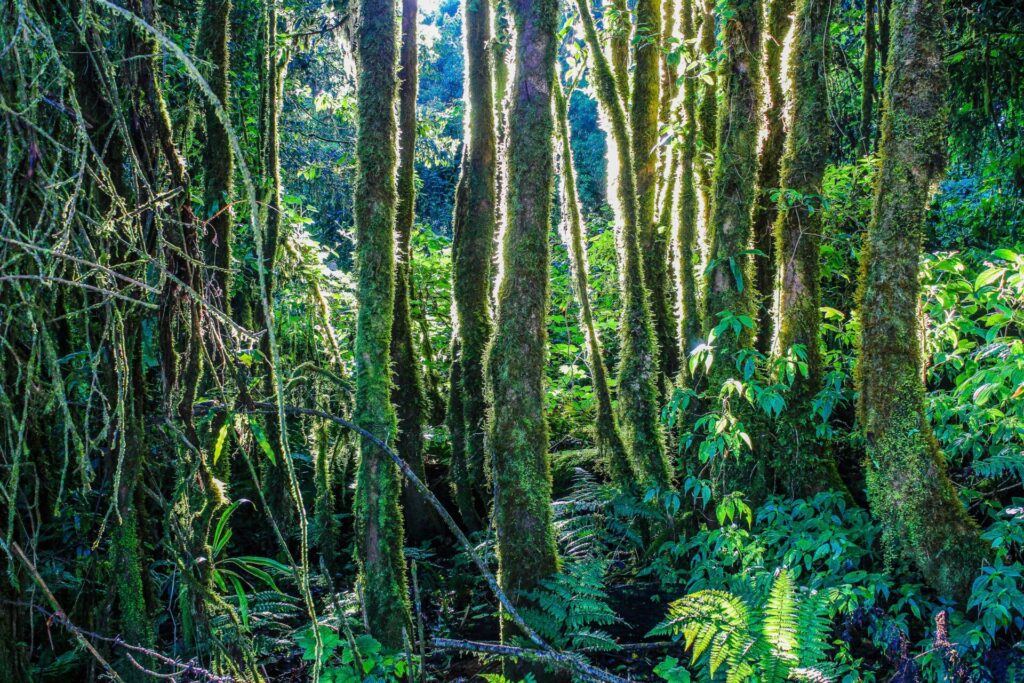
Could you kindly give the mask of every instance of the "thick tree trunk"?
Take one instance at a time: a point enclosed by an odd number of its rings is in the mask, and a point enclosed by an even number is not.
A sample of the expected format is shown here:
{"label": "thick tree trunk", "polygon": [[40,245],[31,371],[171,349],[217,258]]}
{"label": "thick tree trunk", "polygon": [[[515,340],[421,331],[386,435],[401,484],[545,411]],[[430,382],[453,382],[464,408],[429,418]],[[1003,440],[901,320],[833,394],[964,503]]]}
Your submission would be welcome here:
{"label": "thick tree trunk", "polygon": [[[394,375],[391,396],[397,413],[398,431],[395,442],[396,451],[422,481],[426,481],[423,454],[423,429],[426,411],[426,400],[420,362],[414,338],[410,304],[412,269],[411,235],[414,226],[417,71],[417,0],[402,0],[399,103],[399,149],[395,235],[395,292],[390,354]],[[414,544],[427,539],[434,527],[432,509],[415,488],[406,481],[403,492],[402,503],[408,537]]]}
{"label": "thick tree trunk", "polygon": [[[358,310],[355,348],[356,392],[355,422],[385,442],[393,441],[396,431],[396,417],[391,405],[390,348],[395,291],[394,236],[396,201],[396,140],[395,101],[397,81],[395,0],[360,0],[357,39],[357,57],[360,68],[357,97],[357,173],[354,207],[358,277]],[[404,539],[402,514],[399,505],[401,489],[397,467],[368,438],[361,438],[355,502],[357,556],[364,609],[372,635],[388,648],[402,648],[404,635],[412,632],[403,549]]]}
{"label": "thick tree trunk", "polygon": [[[535,587],[540,579],[557,570],[557,554],[552,523],[550,466],[544,408],[544,373],[547,335],[546,328],[549,292],[549,232],[553,178],[552,139],[553,134],[552,95],[557,44],[555,36],[559,14],[557,0],[512,0],[511,9],[515,31],[515,70],[509,98],[506,206],[507,214],[500,254],[501,264],[494,338],[487,359],[487,378],[492,404],[501,408],[493,413],[489,436],[495,481],[494,511],[500,584],[510,597]],[[508,642],[516,630],[503,620],[502,639]]]}
{"label": "thick tree trunk", "polygon": [[946,73],[942,48],[944,28],[943,0],[893,0],[892,5],[892,34],[880,149],[882,159],[871,222],[863,254],[860,300],[861,338],[858,366],[859,414],[867,442],[867,489],[873,513],[882,525],[884,542],[916,563],[928,581],[943,594],[964,601],[989,550],[957,495],[925,414],[919,320],[917,314],[919,291],[918,274],[923,220],[931,186],[939,179],[945,163]]}
{"label": "thick tree trunk", "polygon": [[[466,488],[471,494],[458,493],[457,500],[472,500],[477,518],[486,518],[489,474],[485,456],[487,405],[484,390],[483,364],[492,329],[490,305],[495,226],[496,143],[494,117],[492,69],[490,56],[491,16],[490,0],[466,0],[463,5],[465,38],[466,76],[465,90],[469,110],[466,119],[466,145],[455,210],[459,245],[453,252],[453,293],[460,347],[460,384],[451,389],[461,391],[462,418],[453,415],[450,422],[456,430],[462,428],[463,451],[452,456],[461,460],[458,470],[464,475],[455,482],[456,489]],[[474,515],[463,510],[463,517],[469,523]]]}
{"label": "thick tree trunk", "polygon": [[576,187],[576,177],[571,148],[567,100],[557,79],[555,85],[557,132],[560,145],[562,218],[562,236],[570,256],[570,267],[580,308],[580,323],[585,335],[587,347],[587,358],[597,404],[597,433],[598,451],[612,481],[623,485],[632,479],[628,456],[615,416],[599,337],[595,326],[590,301],[589,274],[583,224]]}
{"label": "thick tree trunk", "polygon": [[611,171],[614,175],[616,215],[621,287],[623,299],[622,342],[618,384],[618,393],[623,436],[630,449],[631,465],[638,480],[670,486],[671,473],[663,442],[656,389],[657,371],[656,345],[643,278],[638,236],[637,205],[630,140],[624,110],[620,103],[616,81],[608,61],[601,50],[595,24],[586,0],[577,0],[577,7],[589,50],[591,78],[611,131],[610,145],[616,147],[618,163]]}

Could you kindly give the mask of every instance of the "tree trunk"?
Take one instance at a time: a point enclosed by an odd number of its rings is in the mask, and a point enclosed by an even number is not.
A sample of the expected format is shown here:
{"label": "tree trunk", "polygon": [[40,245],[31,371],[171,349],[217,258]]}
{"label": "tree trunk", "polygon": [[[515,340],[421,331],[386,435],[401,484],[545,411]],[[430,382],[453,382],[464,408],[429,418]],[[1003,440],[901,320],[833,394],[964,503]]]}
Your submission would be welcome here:
{"label": "tree trunk", "polygon": [[[457,488],[467,488],[472,492],[468,496],[459,492],[458,499],[472,499],[477,517],[486,519],[488,470],[486,463],[484,438],[486,433],[487,405],[484,389],[483,364],[492,329],[490,302],[495,229],[496,140],[495,136],[492,71],[490,55],[491,17],[490,0],[466,0],[463,5],[466,54],[466,94],[468,106],[462,174],[455,209],[459,245],[453,252],[453,293],[461,353],[460,384],[451,389],[461,391],[462,419],[452,415],[451,425],[464,431],[462,453],[453,452],[453,458],[461,459],[459,470],[465,475],[454,483]],[[463,515],[467,522],[474,516],[466,511]]]}
{"label": "tree trunk", "polygon": [[[398,431],[395,442],[396,451],[422,481],[426,481],[423,457],[423,426],[425,421],[426,405],[421,368],[413,333],[413,324],[410,311],[410,285],[412,274],[411,234],[414,226],[417,71],[417,0],[403,0],[402,4],[399,103],[399,149],[395,235],[395,291],[390,354],[394,375],[391,396],[397,415]],[[434,528],[432,509],[415,487],[406,482],[403,490],[402,503],[408,537],[414,543],[426,540]]]}
{"label": "tree trunk", "polygon": [[862,87],[860,133],[860,155],[868,155],[872,150],[873,146],[872,142],[873,106],[875,83],[876,54],[875,23],[875,0],[865,0],[864,19],[864,48],[862,68]]}
{"label": "tree trunk", "polygon": [[[821,387],[822,369],[820,344],[819,248],[823,209],[821,204],[822,184],[829,153],[830,131],[827,118],[826,68],[828,0],[798,0],[788,73],[791,103],[787,122],[789,131],[781,164],[781,196],[775,230],[778,264],[777,353],[785,356],[794,345],[801,345],[806,352],[807,377],[796,372],[788,403],[789,410],[800,426],[811,424],[813,412],[812,399]],[[788,495],[807,496],[828,488],[843,488],[835,464],[827,448],[811,439],[796,438],[784,444],[777,458],[776,473]]]}
{"label": "tree trunk", "polygon": [[597,433],[598,451],[612,481],[621,484],[627,483],[631,478],[628,456],[615,416],[599,337],[595,326],[590,302],[589,269],[583,234],[583,226],[576,186],[576,177],[572,154],[568,118],[567,100],[557,79],[555,85],[557,132],[560,144],[562,219],[561,233],[569,254],[573,281],[580,307],[580,323],[586,339],[587,357],[597,404]]}
{"label": "tree trunk", "polygon": [[[510,5],[515,29],[515,70],[508,102],[508,130],[506,208],[507,214],[500,255],[501,261],[494,340],[487,358],[487,377],[492,404],[502,408],[494,411],[490,429],[490,444],[495,480],[494,510],[500,583],[504,591],[516,602],[521,592],[535,587],[540,579],[558,570],[551,507],[552,488],[544,407],[545,401],[544,376],[549,285],[549,232],[553,178],[552,141],[553,130],[552,95],[557,44],[555,36],[559,14],[557,0],[513,0]],[[503,620],[502,639],[506,642],[515,635],[515,628]]]}
{"label": "tree trunk", "polygon": [[601,50],[596,28],[586,0],[577,0],[577,7],[589,50],[591,78],[611,130],[610,144],[616,148],[618,164],[609,170],[613,175],[621,287],[623,299],[622,342],[618,384],[618,393],[623,437],[629,445],[631,465],[638,480],[670,486],[671,473],[663,442],[656,390],[657,374],[656,344],[644,285],[638,235],[636,186],[634,180],[631,147],[624,109],[620,103],[616,81],[608,61]]}
{"label": "tree trunk", "polygon": [[[397,82],[395,0],[360,0],[356,52],[360,68],[357,96],[357,173],[354,206],[358,292],[358,306],[355,348],[356,423],[384,441],[392,441],[396,432],[396,417],[390,402],[390,345],[395,293],[394,234],[396,203],[396,144],[395,99]],[[399,502],[401,488],[397,466],[365,436],[360,440],[360,459],[356,487],[356,541],[364,610],[371,634],[389,649],[402,648],[405,634],[412,632],[403,549],[404,543],[403,522]]]}
{"label": "tree trunk", "polygon": [[944,28],[943,0],[893,0],[891,13],[892,31],[880,149],[881,162],[872,217],[864,249],[860,299],[861,335],[858,365],[859,415],[867,443],[867,487],[873,513],[882,525],[885,544],[915,562],[930,584],[943,594],[966,601],[972,582],[989,553],[976,525],[963,506],[947,474],[946,467],[925,414],[919,320],[917,314],[919,292],[918,273],[923,220],[931,186],[940,178],[945,163],[946,73],[942,48]]}
{"label": "tree trunk", "polygon": [[783,123],[782,46],[789,28],[795,0],[769,0],[766,33],[763,39],[763,61],[761,78],[763,85],[763,105],[765,132],[758,162],[757,191],[753,212],[754,247],[763,254],[754,256],[755,272],[754,285],[757,298],[757,349],[766,355],[770,352],[774,329],[772,314],[774,308],[776,265],[774,229],[778,203],[771,198],[771,191],[780,186],[780,163],[786,139]]}
{"label": "tree trunk", "polygon": [[667,235],[659,234],[656,213],[658,154],[657,146],[660,111],[660,90],[662,53],[661,18],[661,0],[639,0],[636,7],[636,21],[633,34],[633,73],[629,114],[631,151],[636,189],[638,236],[644,285],[647,290],[651,319],[657,345],[657,383],[660,396],[664,394],[664,376],[678,361],[678,353],[673,354],[675,344],[670,302],[666,289],[667,273]]}
{"label": "tree trunk", "polygon": [[[695,183],[695,165],[697,149],[697,78],[689,77],[684,84],[682,107],[683,124],[679,174],[679,214],[675,241],[678,272],[677,279],[679,319],[679,338],[682,354],[680,361],[680,379],[685,379],[689,376],[687,362],[689,354],[698,345],[701,332],[701,324],[698,310],[695,271],[695,248],[697,244],[697,189]],[[682,36],[692,55],[696,49],[693,42],[696,38],[693,17],[693,0],[682,0]]]}
{"label": "tree trunk", "polygon": [[[697,168],[699,176],[702,204],[700,224],[704,227],[705,237],[710,230],[711,212],[713,201],[713,178],[717,146],[718,104],[718,73],[714,70],[709,76],[711,81],[704,83],[697,116],[699,135],[697,154]],[[716,31],[715,0],[697,0],[701,18],[698,40],[702,57],[709,60],[716,49]]]}

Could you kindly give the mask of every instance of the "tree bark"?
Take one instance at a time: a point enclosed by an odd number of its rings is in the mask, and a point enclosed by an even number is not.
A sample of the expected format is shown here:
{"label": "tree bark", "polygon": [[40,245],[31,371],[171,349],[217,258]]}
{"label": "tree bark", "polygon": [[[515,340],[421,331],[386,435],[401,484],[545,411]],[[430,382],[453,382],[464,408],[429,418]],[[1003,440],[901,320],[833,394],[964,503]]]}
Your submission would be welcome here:
{"label": "tree bark", "polygon": [[990,552],[955,491],[925,413],[919,321],[917,314],[919,293],[918,274],[923,222],[930,189],[942,174],[945,165],[946,73],[942,47],[945,28],[942,0],[892,0],[892,34],[880,148],[881,162],[871,222],[863,252],[860,299],[861,335],[858,365],[859,415],[867,443],[867,489],[873,513],[882,525],[885,544],[914,562],[927,579],[940,593],[966,602],[972,581]]}

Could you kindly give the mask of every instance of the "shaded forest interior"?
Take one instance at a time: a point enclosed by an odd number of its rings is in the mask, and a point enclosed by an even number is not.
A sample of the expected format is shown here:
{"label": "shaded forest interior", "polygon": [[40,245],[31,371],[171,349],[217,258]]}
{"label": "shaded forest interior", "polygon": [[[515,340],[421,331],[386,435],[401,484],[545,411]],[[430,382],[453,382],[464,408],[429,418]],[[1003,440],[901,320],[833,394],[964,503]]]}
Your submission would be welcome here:
{"label": "shaded forest interior", "polygon": [[1015,0],[400,0],[0,0],[0,666],[0,683],[63,681],[345,682],[750,681],[1024,681],[1024,9]]}

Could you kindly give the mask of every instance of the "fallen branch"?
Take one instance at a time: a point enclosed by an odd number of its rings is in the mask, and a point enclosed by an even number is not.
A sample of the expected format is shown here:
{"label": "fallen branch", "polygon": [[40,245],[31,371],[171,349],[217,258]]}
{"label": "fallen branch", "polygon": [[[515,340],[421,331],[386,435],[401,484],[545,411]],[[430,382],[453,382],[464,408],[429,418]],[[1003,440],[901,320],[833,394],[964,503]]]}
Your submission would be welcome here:
{"label": "fallen branch", "polygon": [[[574,655],[557,650],[550,645],[526,623],[499,585],[494,575],[459,526],[425,483],[420,480],[408,464],[400,457],[380,438],[347,419],[319,410],[284,405],[280,408],[286,414],[316,417],[330,421],[354,431],[372,443],[395,463],[409,481],[428,501],[472,559],[510,619],[539,650],[525,650],[560,667],[572,670],[588,679],[605,683],[628,683],[625,679],[589,664]],[[275,404],[256,402],[247,407],[236,408],[237,412],[275,413],[279,410]],[[226,406],[211,402],[194,405],[194,412],[227,410]],[[500,645],[495,647],[512,647]]]}

